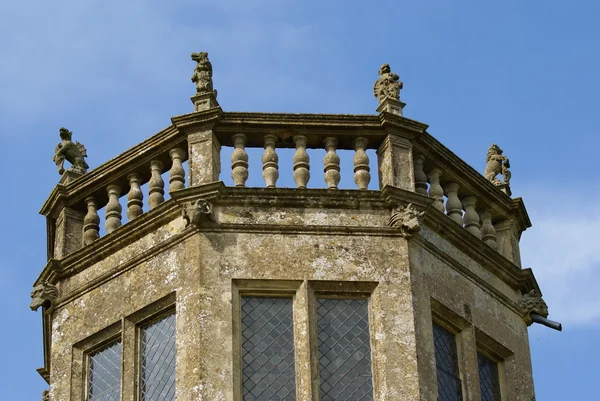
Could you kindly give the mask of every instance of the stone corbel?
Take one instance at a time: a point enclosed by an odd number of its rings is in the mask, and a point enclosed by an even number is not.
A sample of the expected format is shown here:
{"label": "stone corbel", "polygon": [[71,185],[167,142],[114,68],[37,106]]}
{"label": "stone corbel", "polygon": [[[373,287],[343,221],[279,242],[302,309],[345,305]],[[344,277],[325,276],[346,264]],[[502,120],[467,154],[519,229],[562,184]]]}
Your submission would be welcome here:
{"label": "stone corbel", "polygon": [[548,314],[549,314],[547,305],[538,291],[533,288],[529,293],[523,294],[518,304],[521,311],[522,316],[528,326],[532,324],[533,322],[531,314],[535,313],[542,316],[543,318],[547,318]]}
{"label": "stone corbel", "polygon": [[213,212],[213,208],[212,204],[208,201],[204,199],[199,199],[194,202],[191,202],[183,206],[183,217],[186,221],[186,228],[193,224],[198,229],[208,222],[216,222]]}
{"label": "stone corbel", "polygon": [[52,310],[55,301],[58,297],[58,290],[56,286],[48,282],[43,282],[35,287],[31,293],[32,301],[30,305],[31,310],[36,311],[38,310],[40,306],[47,306],[48,310]]}
{"label": "stone corbel", "polygon": [[393,227],[398,229],[403,237],[408,239],[415,235],[420,230],[422,223],[421,219],[424,215],[424,211],[418,211],[411,203],[406,206],[398,206],[392,210],[392,214],[389,220],[389,226]]}

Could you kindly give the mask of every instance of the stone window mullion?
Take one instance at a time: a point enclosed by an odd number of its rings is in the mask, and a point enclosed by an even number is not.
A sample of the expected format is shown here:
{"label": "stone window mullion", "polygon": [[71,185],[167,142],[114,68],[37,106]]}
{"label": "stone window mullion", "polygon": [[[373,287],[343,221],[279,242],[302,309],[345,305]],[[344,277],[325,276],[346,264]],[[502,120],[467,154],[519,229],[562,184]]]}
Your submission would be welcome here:
{"label": "stone window mullion", "polygon": [[123,344],[121,363],[121,380],[122,384],[121,389],[121,401],[136,401],[137,375],[136,376],[137,362],[137,353],[136,328],[134,323],[126,319],[122,319],[122,346]]}

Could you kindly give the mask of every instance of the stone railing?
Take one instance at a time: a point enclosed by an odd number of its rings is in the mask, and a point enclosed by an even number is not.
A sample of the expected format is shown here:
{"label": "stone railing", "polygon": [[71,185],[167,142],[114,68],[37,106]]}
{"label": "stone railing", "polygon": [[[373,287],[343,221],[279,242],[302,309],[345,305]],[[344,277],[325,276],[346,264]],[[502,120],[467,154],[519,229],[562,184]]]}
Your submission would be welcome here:
{"label": "stone railing", "polygon": [[531,225],[520,198],[512,199],[428,134],[424,133],[414,143],[413,153],[414,167],[414,182],[415,192],[433,198],[432,206],[489,246],[502,254],[514,263],[520,266],[518,243],[521,232]]}
{"label": "stone railing", "polygon": [[[146,211],[157,208],[165,199],[165,193],[182,189],[187,185],[183,162],[188,161],[187,182],[190,187],[216,182],[221,178],[222,146],[232,147],[230,166],[224,173],[230,173],[235,187],[246,187],[249,175],[249,148],[261,148],[262,177],[266,188],[276,188],[280,173],[278,151],[283,148],[293,149],[291,174],[297,188],[305,190],[312,175],[319,171],[318,177],[328,189],[337,190],[342,175],[352,175],[358,190],[367,190],[373,175],[379,175],[379,189],[392,186],[433,198],[431,206],[519,266],[518,238],[529,223],[524,207],[518,199],[513,200],[427,133],[425,125],[385,111],[377,115],[338,115],[223,112],[217,107],[205,111],[174,117],[171,126],[131,149],[67,185],[58,185],[42,209],[42,214],[48,216],[53,245],[49,251],[49,257],[59,258],[97,240],[101,234],[101,208],[104,208],[104,228],[110,234],[122,225],[124,208],[128,222],[137,219]],[[352,152],[352,170],[341,171],[340,152]],[[369,165],[368,149],[376,150],[378,171],[374,174]],[[322,160],[310,160],[308,149],[321,149],[326,151]],[[145,204],[141,186],[147,183],[148,198]]]}
{"label": "stone railing", "polygon": [[[124,223],[135,220],[146,212],[159,206],[165,199],[165,193],[181,189],[186,186],[186,173],[183,166],[187,159],[187,140],[179,135],[172,126],[66,185],[58,185],[40,211],[49,218],[49,229],[53,244],[49,244],[48,257],[59,258],[97,240],[103,231],[110,234]],[[142,187],[147,184],[147,199],[144,198]]]}

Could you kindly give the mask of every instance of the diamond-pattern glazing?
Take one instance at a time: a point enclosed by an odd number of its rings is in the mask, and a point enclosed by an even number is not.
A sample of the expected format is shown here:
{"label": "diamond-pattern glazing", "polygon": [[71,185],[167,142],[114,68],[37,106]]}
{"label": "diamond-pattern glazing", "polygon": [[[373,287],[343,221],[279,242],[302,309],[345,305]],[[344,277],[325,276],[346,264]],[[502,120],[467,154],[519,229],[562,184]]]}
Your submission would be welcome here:
{"label": "diamond-pattern glazing", "polygon": [[121,342],[115,342],[88,357],[88,382],[87,401],[120,401],[120,396],[121,357]]}
{"label": "diamond-pattern glazing", "polygon": [[435,352],[436,368],[438,387],[438,401],[462,401],[462,394],[461,381],[459,375],[458,360],[455,336],[451,332],[434,322],[433,323],[434,346]]}
{"label": "diamond-pattern glazing", "polygon": [[335,299],[319,298],[317,302],[317,321],[320,385],[320,400],[325,401],[368,401],[373,399],[372,387],[371,355],[368,316],[368,301],[363,299]]}
{"label": "diamond-pattern glazing", "polygon": [[242,297],[241,308],[242,330],[242,357],[243,401],[292,401],[296,399],[295,384],[295,371],[292,298],[255,297]]}
{"label": "diamond-pattern glazing", "polygon": [[482,401],[501,401],[501,396],[498,372],[498,367],[497,363],[484,355],[478,352],[478,368]]}
{"label": "diamond-pattern glazing", "polygon": [[175,400],[175,363],[176,349],[175,336],[176,332],[175,317],[174,313],[141,329],[141,401],[170,401]]}

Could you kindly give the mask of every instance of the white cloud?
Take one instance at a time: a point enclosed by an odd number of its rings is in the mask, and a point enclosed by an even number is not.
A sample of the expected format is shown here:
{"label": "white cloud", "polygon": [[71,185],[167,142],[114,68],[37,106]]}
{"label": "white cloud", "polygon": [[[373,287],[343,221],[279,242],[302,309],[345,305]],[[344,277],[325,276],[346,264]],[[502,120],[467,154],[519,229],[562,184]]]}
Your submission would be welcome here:
{"label": "white cloud", "polygon": [[[566,189],[555,191],[555,185],[548,185],[546,190],[528,191],[531,195],[524,197],[534,226],[525,232],[521,241],[521,246],[523,265],[533,269],[550,309],[550,318],[568,324],[600,324],[600,202],[593,195],[582,197],[568,196],[575,193]],[[586,202],[592,198],[595,202]]]}

